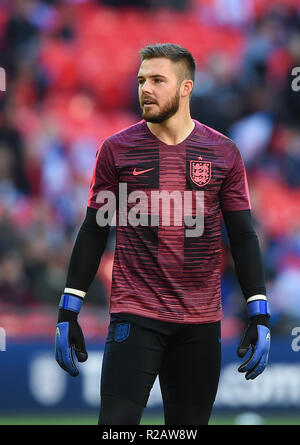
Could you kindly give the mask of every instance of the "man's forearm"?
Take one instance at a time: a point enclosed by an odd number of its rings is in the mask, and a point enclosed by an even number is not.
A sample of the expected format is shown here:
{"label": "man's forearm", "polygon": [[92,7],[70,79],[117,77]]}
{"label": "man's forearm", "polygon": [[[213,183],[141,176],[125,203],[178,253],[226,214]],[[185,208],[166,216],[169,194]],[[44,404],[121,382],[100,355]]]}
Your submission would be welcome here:
{"label": "man's forearm", "polygon": [[230,242],[230,247],[235,267],[236,274],[244,296],[247,301],[251,296],[261,295],[266,296],[266,289],[263,262],[258,239],[252,223],[251,213],[248,209],[244,211],[223,212],[224,221],[226,226],[228,235]]}
{"label": "man's forearm", "polygon": [[67,275],[65,293],[70,293],[83,298],[96,274],[99,266],[102,255],[105,249],[110,228],[109,226],[101,227],[96,223],[96,210],[91,208],[87,208],[86,216],[77,236],[70,259]]}
{"label": "man's forearm", "polygon": [[266,295],[266,289],[263,266],[260,248],[257,236],[256,237],[241,239],[240,241],[236,241],[231,242],[231,251],[234,262],[236,274],[244,296],[246,300],[251,297],[257,295]]}

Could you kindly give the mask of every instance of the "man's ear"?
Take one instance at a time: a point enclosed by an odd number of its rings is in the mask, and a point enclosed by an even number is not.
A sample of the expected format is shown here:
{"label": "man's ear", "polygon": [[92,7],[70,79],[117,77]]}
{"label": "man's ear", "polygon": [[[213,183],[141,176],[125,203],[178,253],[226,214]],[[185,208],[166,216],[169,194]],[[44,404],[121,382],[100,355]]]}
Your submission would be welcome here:
{"label": "man's ear", "polygon": [[193,85],[194,85],[193,81],[188,79],[186,79],[182,82],[181,91],[181,95],[184,97],[189,96],[191,93],[193,89]]}

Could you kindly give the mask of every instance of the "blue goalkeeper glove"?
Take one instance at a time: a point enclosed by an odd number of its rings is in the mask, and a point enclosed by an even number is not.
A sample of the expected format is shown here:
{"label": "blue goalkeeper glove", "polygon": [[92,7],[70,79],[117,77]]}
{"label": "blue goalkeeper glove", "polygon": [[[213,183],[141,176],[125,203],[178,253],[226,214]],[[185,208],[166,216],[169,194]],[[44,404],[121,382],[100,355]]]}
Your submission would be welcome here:
{"label": "blue goalkeeper glove", "polygon": [[250,356],[238,369],[239,372],[246,373],[245,376],[246,380],[254,379],[263,372],[267,365],[270,346],[270,333],[269,324],[270,314],[268,302],[265,300],[255,300],[248,303],[247,306],[249,318],[249,323],[245,331],[237,350],[238,356],[242,358],[244,357],[251,347],[252,351]]}
{"label": "blue goalkeeper glove", "polygon": [[88,356],[86,349],[84,337],[80,326],[77,320],[77,317],[82,305],[83,299],[73,295],[67,294],[63,294],[59,304],[59,311],[58,322],[56,326],[55,343],[55,358],[60,367],[70,374],[72,376],[78,376],[79,372],[74,359],[74,352],[78,362],[84,362],[87,360]]}

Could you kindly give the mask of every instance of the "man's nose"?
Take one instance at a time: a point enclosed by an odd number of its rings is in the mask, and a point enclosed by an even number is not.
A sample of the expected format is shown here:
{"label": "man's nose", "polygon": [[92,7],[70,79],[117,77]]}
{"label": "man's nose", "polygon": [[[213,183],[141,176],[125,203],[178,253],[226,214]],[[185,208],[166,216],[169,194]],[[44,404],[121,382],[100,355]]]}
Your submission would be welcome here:
{"label": "man's nose", "polygon": [[151,93],[152,89],[149,81],[145,80],[145,82],[143,84],[141,89],[143,93]]}

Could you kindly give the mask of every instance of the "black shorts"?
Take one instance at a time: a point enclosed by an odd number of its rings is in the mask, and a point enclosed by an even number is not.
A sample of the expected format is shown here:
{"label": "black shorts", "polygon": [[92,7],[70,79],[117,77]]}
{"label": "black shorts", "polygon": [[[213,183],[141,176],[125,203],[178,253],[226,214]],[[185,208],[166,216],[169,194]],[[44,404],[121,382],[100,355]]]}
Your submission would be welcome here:
{"label": "black shorts", "polygon": [[117,399],[128,400],[145,407],[155,379],[158,375],[164,404],[197,405],[202,405],[203,409],[210,412],[215,399],[219,379],[221,362],[220,322],[201,324],[180,324],[161,321],[129,314],[111,314],[111,321],[106,342],[103,360],[101,380],[101,396],[109,396]]}

